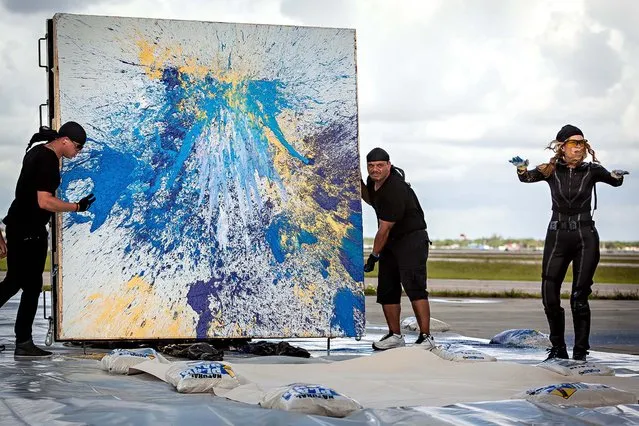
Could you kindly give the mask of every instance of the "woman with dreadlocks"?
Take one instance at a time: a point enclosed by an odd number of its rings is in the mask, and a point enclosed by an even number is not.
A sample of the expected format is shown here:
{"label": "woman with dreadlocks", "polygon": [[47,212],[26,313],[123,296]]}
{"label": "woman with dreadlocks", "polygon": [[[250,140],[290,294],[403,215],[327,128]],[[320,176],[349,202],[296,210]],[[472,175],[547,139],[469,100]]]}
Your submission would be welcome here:
{"label": "woman with dreadlocks", "polygon": [[[550,185],[553,212],[545,240],[542,268],[542,300],[549,325],[551,345],[547,360],[555,358],[569,359],[564,338],[565,322],[564,311],[560,302],[560,291],[568,266],[572,261],[573,271],[573,280],[570,300],[575,336],[573,351],[573,360],[585,361],[588,353],[591,316],[588,300],[593,282],[593,277],[600,258],[599,237],[590,211],[593,188],[597,182],[603,182],[616,187],[621,186],[627,171],[621,170],[608,171],[600,165],[595,153],[579,128],[571,125],[564,125],[547,148],[555,153],[548,163],[542,164],[531,170],[527,169],[529,162],[517,156],[509,161],[516,166],[519,180],[526,183],[545,181]],[[593,162],[584,162],[589,153]]]}
{"label": "woman with dreadlocks", "polygon": [[[76,122],[67,122],[56,131],[43,126],[31,139],[22,163],[22,168],[16,185],[15,198],[10,207],[7,215],[3,220],[6,226],[7,239],[6,244],[0,233],[0,257],[7,256],[7,273],[0,285],[0,308],[22,288],[22,293],[15,324],[16,344],[14,355],[18,357],[43,357],[50,356],[51,352],[43,350],[34,345],[32,338],[32,326],[37,310],[39,296],[42,289],[42,277],[48,249],[48,235],[46,226],[54,212],[79,212],[86,211],[96,198],[92,194],[83,198],[77,203],[66,202],[56,197],[55,193],[60,183],[59,161],[63,157],[69,159],[75,157],[85,144],[86,134],[83,128]],[[33,145],[37,142],[47,142],[44,144]]]}

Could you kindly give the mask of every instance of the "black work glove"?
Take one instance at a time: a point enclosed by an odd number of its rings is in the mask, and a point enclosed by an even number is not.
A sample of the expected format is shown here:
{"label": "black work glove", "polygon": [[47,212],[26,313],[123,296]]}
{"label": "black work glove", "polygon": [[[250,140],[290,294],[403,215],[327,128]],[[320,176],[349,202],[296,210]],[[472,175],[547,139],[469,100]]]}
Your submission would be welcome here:
{"label": "black work glove", "polygon": [[370,272],[374,270],[375,264],[379,259],[379,255],[374,255],[376,254],[371,253],[368,258],[367,261],[364,266],[364,272]]}
{"label": "black work glove", "polygon": [[77,203],[79,207],[78,206],[78,211],[81,212],[87,211],[92,204],[96,199],[92,192],[91,194],[87,196],[84,197]]}

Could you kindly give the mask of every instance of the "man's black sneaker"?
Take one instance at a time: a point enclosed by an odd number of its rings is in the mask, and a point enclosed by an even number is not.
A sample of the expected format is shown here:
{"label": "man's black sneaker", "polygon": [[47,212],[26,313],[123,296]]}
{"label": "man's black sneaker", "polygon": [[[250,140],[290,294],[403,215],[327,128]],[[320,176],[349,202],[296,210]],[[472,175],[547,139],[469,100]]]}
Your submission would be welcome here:
{"label": "man's black sneaker", "polygon": [[50,357],[52,354],[52,352],[41,349],[39,347],[35,346],[32,340],[20,343],[16,343],[16,347],[14,353],[14,357],[31,357],[35,358]]}
{"label": "man's black sneaker", "polygon": [[0,344],[0,352],[3,352],[5,349],[5,345]]}
{"label": "man's black sneaker", "polygon": [[554,347],[547,349],[548,355],[546,359],[546,361],[557,358],[562,359],[569,359],[567,351],[565,346],[561,346],[563,347]]}
{"label": "man's black sneaker", "polygon": [[585,361],[587,360],[586,357],[589,353],[588,351],[578,350],[573,350],[573,360],[580,361]]}
{"label": "man's black sneaker", "polygon": [[435,348],[435,343],[433,337],[429,334],[424,333],[420,333],[414,344],[423,347],[428,350]]}

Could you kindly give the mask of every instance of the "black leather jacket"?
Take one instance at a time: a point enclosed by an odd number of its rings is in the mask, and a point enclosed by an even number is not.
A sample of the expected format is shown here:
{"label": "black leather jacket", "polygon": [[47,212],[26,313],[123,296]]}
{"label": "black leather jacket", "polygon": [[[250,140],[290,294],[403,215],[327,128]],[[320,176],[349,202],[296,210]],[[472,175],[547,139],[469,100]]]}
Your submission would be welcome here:
{"label": "black leather jacket", "polygon": [[565,215],[570,216],[579,215],[580,220],[590,218],[592,194],[595,183],[603,182],[615,187],[621,186],[623,182],[623,176],[618,179],[612,176],[609,171],[597,163],[583,162],[575,168],[569,168],[563,161],[558,161],[555,170],[546,178],[537,168],[518,172],[519,181],[527,183],[531,183],[545,180],[550,186],[552,202],[553,218],[559,220],[566,219]]}

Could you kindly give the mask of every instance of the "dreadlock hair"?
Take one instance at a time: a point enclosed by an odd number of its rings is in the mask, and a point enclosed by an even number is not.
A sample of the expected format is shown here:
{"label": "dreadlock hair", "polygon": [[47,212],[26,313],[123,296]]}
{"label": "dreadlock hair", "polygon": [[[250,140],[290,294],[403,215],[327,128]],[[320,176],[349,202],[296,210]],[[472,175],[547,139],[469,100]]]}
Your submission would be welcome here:
{"label": "dreadlock hair", "polygon": [[405,180],[405,173],[403,169],[397,167],[392,165],[391,168],[391,173],[395,173],[396,174],[403,180]]}
{"label": "dreadlock hair", "polygon": [[[541,164],[536,167],[546,178],[550,176],[555,170],[557,161],[564,159],[564,154],[562,148],[566,142],[560,142],[556,140],[552,140],[549,144],[545,149],[551,150],[556,154],[548,161],[550,162]],[[599,163],[599,161],[596,157],[596,154],[588,142],[584,142],[585,146],[585,151],[587,152],[582,159],[582,161],[590,154],[594,163]]]}
{"label": "dreadlock hair", "polygon": [[32,136],[28,145],[25,151],[27,151],[31,148],[34,143],[43,141],[50,142],[54,140],[59,137],[59,133],[56,131],[46,126],[40,126],[39,131]]}

